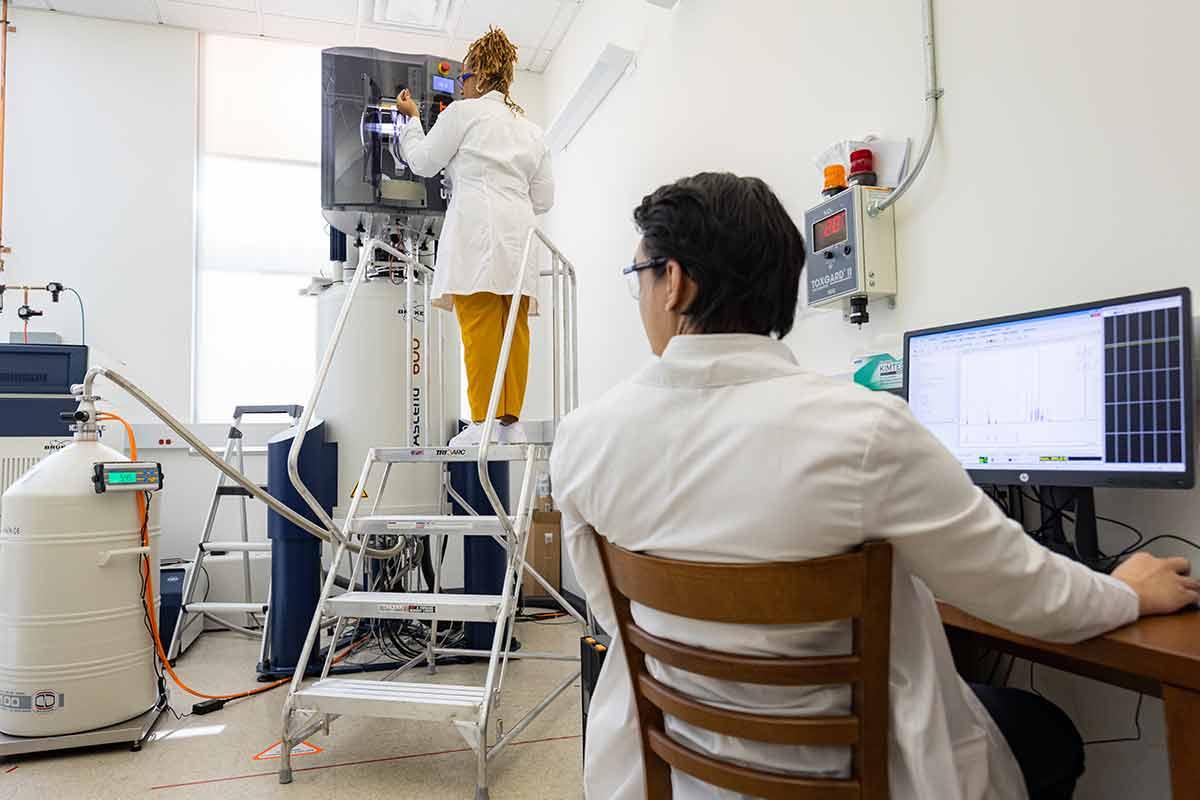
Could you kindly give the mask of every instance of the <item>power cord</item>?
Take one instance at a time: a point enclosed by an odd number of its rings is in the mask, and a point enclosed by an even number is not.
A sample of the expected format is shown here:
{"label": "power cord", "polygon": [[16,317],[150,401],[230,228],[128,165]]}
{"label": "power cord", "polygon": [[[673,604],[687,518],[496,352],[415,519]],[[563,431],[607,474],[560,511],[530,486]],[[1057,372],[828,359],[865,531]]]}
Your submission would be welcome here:
{"label": "power cord", "polygon": [[1092,745],[1133,742],[1141,741],[1143,734],[1140,719],[1145,694],[1139,693],[1134,717],[1135,735],[1131,737],[1122,737],[1106,739],[1089,740],[1084,742],[1085,746]]}
{"label": "power cord", "polygon": [[83,301],[78,291],[70,287],[65,287],[65,291],[72,293],[77,299],[80,311],[81,327],[81,344],[86,345],[87,341],[86,336],[86,320]]}
{"label": "power cord", "polygon": [[1144,549],[1155,542],[1162,540],[1171,540],[1180,542],[1196,549],[1200,549],[1200,545],[1196,542],[1174,534],[1159,534],[1143,541],[1138,544],[1120,552],[1117,557],[1122,557],[1129,554]]}
{"label": "power cord", "polygon": [[[1134,721],[1135,735],[1127,737],[1121,737],[1102,739],[1086,740],[1082,743],[1086,746],[1105,744],[1137,742],[1142,740],[1143,734],[1140,718],[1145,696],[1143,693],[1137,693],[1137,703],[1135,708]],[[1029,687],[1039,697],[1047,699],[1036,687],[1034,678],[1035,672],[1035,662],[1029,661]]]}
{"label": "power cord", "polygon": [[[1127,530],[1136,537],[1134,541],[1113,555],[1103,555],[1103,560],[1109,567],[1114,566],[1118,561],[1159,541],[1168,540],[1178,542],[1200,551],[1200,543],[1174,534],[1160,534],[1147,538],[1141,530],[1132,524],[1106,516],[1097,515],[1097,521],[1117,526]],[[1065,506],[1054,508],[1049,519],[1038,528],[1027,530],[1026,533],[1040,542],[1047,527],[1059,518],[1073,524],[1075,520],[1074,516],[1066,512]],[[1022,496],[1044,508],[1048,507],[1036,489],[1033,496],[1022,492]]]}

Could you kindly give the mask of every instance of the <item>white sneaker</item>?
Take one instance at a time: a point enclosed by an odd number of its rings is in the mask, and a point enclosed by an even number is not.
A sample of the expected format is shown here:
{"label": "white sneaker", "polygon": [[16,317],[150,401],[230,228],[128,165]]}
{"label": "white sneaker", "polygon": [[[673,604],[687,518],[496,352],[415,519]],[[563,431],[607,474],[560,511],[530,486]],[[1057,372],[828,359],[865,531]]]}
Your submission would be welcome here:
{"label": "white sneaker", "polygon": [[[472,422],[462,431],[450,440],[448,447],[478,447],[482,442],[483,431],[484,427],[483,423]],[[503,428],[498,421],[493,426],[491,436],[492,443],[500,443]]]}
{"label": "white sneaker", "polygon": [[516,445],[527,444],[529,440],[523,425],[519,420],[510,425],[500,426],[499,443],[509,445]]}
{"label": "white sneaker", "polygon": [[463,430],[449,441],[448,446],[460,448],[465,447],[476,447],[480,445],[482,441],[483,427],[482,423],[472,422]]}

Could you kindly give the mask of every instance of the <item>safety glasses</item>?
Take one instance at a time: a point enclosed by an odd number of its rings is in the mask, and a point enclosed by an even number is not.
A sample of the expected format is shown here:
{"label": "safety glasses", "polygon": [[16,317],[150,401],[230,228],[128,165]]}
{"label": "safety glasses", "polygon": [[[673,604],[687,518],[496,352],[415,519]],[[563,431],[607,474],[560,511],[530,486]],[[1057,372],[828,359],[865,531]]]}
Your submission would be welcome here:
{"label": "safety glasses", "polygon": [[468,72],[464,72],[457,76],[456,81],[460,88],[464,86],[465,81],[474,76],[476,74],[473,72]]}
{"label": "safety glasses", "polygon": [[640,280],[637,273],[643,270],[665,266],[670,258],[660,256],[634,263],[622,269],[622,275],[626,277],[627,286],[631,296],[635,300],[640,300]]}

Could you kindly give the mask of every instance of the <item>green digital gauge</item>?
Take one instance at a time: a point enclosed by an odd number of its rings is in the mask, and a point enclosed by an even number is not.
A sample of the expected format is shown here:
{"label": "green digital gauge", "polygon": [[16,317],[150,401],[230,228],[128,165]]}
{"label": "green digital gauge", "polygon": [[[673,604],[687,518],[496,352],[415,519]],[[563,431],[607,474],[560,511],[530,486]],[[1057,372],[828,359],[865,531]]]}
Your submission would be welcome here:
{"label": "green digital gauge", "polygon": [[97,493],[104,493],[112,491],[159,491],[162,487],[162,474],[161,465],[156,462],[103,462],[94,464],[92,480]]}

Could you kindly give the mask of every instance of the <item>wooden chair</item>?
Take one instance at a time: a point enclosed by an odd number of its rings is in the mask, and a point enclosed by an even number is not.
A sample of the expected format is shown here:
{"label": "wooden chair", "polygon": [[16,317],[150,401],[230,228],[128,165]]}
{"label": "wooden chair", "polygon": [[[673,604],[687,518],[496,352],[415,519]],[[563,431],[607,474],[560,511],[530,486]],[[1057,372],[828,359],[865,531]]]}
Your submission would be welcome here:
{"label": "wooden chair", "polygon": [[[801,562],[745,564],[683,562],[630,552],[597,537],[636,699],[649,800],[671,799],[671,767],[713,785],[757,797],[796,800],[886,800],[888,795],[889,664],[892,548],[887,543],[870,543],[849,554]],[[786,625],[853,620],[853,646],[851,655],[795,658],[766,658],[724,653],[683,645],[647,633],[631,619],[630,601],[668,613],[694,619],[735,624]],[[643,659],[647,655],[674,667],[718,679],[757,684],[796,686],[850,684],[854,692],[850,716],[780,717],[725,710],[685,696],[649,675]],[[854,747],[852,775],[847,780],[792,777],[727,762],[696,751],[668,737],[664,727],[664,714],[719,734],[776,744]]]}

